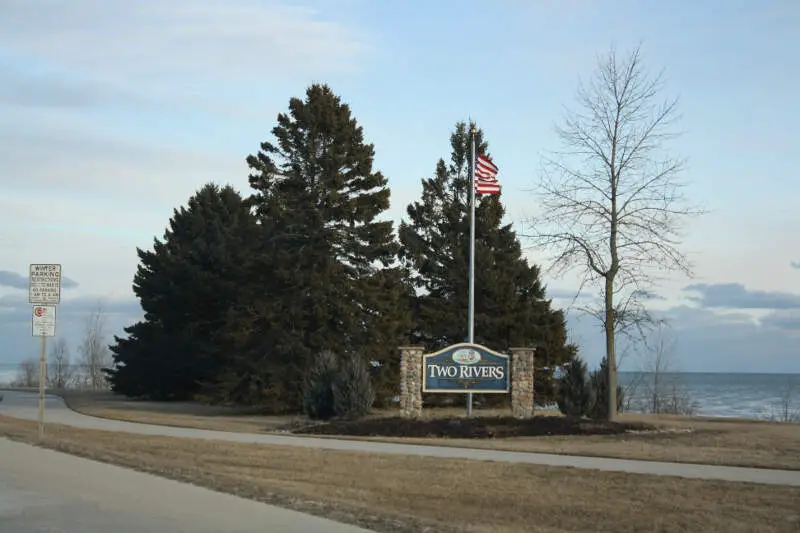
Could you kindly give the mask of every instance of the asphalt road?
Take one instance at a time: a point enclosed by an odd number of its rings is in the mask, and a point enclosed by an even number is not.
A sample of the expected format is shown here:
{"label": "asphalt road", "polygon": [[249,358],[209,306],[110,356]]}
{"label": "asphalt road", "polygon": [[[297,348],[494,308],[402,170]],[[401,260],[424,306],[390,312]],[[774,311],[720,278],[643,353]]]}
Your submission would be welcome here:
{"label": "asphalt road", "polygon": [[366,530],[338,523],[130,470],[0,438],[0,532],[7,533],[308,533],[369,533]]}
{"label": "asphalt road", "polygon": [[[70,410],[59,397],[46,396],[46,421],[83,428],[132,433],[248,443],[297,446],[322,449],[395,454],[496,461],[578,468],[726,481],[781,485],[800,486],[800,471],[779,470],[632,460],[460,448],[425,445],[396,444],[338,439],[303,437],[275,434],[250,434],[161,426],[103,419],[87,416]],[[0,414],[18,418],[36,420],[38,415],[38,396],[34,393],[0,391],[5,398],[0,404]]]}

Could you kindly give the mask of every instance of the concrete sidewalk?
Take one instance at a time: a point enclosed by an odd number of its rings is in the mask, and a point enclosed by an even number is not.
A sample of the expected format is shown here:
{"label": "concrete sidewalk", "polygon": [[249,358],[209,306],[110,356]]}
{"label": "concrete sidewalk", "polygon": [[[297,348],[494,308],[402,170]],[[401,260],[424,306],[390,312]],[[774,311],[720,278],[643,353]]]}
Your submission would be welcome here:
{"label": "concrete sidewalk", "polygon": [[[46,400],[46,421],[82,428],[121,432],[246,443],[305,447],[311,448],[376,453],[381,453],[521,463],[690,478],[794,486],[800,486],[800,471],[795,471],[632,460],[535,453],[517,452],[405,444],[401,444],[293,436],[287,435],[238,433],[143,424],[97,418],[75,412],[68,408],[61,398],[49,395]],[[0,391],[6,398],[0,405],[0,414],[30,420],[37,420],[38,398],[36,394],[16,391]]]}
{"label": "concrete sidewalk", "polygon": [[7,440],[0,438],[0,531],[11,533],[41,533],[48,532],[71,533],[212,533],[228,532],[247,533],[370,533],[366,530],[287,510],[139,472]]}

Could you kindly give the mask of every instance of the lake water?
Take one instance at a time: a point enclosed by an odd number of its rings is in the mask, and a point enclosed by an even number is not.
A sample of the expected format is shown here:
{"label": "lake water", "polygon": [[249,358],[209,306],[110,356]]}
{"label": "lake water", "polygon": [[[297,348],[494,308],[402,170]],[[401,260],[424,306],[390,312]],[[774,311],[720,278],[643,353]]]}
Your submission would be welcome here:
{"label": "lake water", "polygon": [[[666,373],[661,375],[658,386],[661,397],[680,396],[684,402],[692,403],[696,415],[720,417],[736,417],[758,419],[767,419],[781,416],[784,410],[785,400],[787,396],[791,399],[790,411],[796,417],[800,417],[800,374],[753,374],[731,373]],[[631,411],[645,411],[648,400],[652,397],[656,377],[651,373],[620,372],[619,376],[620,384],[630,392],[631,404]]]}

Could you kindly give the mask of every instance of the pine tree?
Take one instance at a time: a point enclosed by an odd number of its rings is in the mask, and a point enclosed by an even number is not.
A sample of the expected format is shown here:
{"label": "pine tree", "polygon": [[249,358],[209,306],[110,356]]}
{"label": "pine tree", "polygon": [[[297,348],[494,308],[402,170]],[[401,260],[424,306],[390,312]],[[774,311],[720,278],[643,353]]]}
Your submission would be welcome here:
{"label": "pine tree", "polygon": [[336,415],[336,388],[340,371],[340,363],[336,355],[328,350],[324,350],[316,356],[312,365],[306,375],[303,386],[303,412],[310,418],[316,420],[327,420]]}
{"label": "pine tree", "polygon": [[133,396],[145,396],[162,399],[188,399],[202,389],[203,384],[214,380],[227,354],[227,344],[222,334],[229,308],[236,299],[242,274],[240,266],[250,251],[249,247],[255,228],[255,221],[243,199],[232,187],[207,184],[188,200],[188,206],[175,209],[162,239],[154,239],[153,250],[136,249],[140,262],[134,278],[133,289],[144,311],[144,319],[125,329],[128,338],[115,337],[115,344],[111,347],[116,368],[108,373],[114,391]]}
{"label": "pine tree", "polygon": [[567,367],[565,372],[558,382],[558,387],[557,404],[561,413],[569,417],[576,418],[580,418],[587,414],[592,404],[592,391],[590,382],[587,373],[587,367],[584,361],[578,357],[574,357],[571,362]]}
{"label": "pine tree", "polygon": [[[450,138],[451,152],[449,164],[440,158],[432,178],[422,180],[422,198],[407,207],[408,221],[401,222],[399,236],[402,246],[400,256],[413,275],[413,282],[420,294],[416,299],[413,341],[433,350],[466,340],[468,311],[469,227],[469,172],[472,124],[458,122]],[[475,342],[503,352],[512,347],[537,345],[535,382],[537,403],[544,405],[554,401],[555,385],[553,373],[556,366],[570,359],[576,350],[566,342],[565,320],[562,311],[552,310],[539,277],[539,267],[529,264],[522,254],[521,246],[510,224],[503,224],[504,209],[499,195],[476,197]],[[482,130],[476,131],[476,148],[479,153],[490,155]]]}
{"label": "pine tree", "polygon": [[[247,372],[270,370],[274,394],[288,409],[302,406],[302,381],[316,354],[328,349],[345,358],[362,356],[382,363],[378,368],[385,373],[396,369],[397,347],[407,326],[403,304],[402,272],[393,264],[397,250],[392,221],[378,219],[389,207],[390,194],[385,176],[373,169],[374,147],[365,142],[362,130],[347,105],[325,85],[314,84],[307,89],[305,99],[291,98],[288,113],[280,113],[272,132],[275,142],[262,142],[260,152],[247,158],[253,192],[250,201],[260,222],[261,263],[251,279],[256,295],[259,287],[270,287],[259,304],[240,302],[237,314],[240,355],[248,365],[241,365],[237,380],[247,380]],[[260,361],[262,370],[255,370],[254,361]],[[391,380],[377,380],[388,387]]]}

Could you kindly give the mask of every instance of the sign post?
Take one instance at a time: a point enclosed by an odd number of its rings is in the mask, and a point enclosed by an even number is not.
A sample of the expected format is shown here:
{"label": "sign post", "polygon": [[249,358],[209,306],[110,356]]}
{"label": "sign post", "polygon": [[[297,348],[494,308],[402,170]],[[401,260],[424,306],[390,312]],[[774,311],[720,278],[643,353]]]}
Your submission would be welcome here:
{"label": "sign post", "polygon": [[29,264],[29,303],[34,306],[32,316],[32,336],[41,338],[41,345],[39,379],[38,434],[40,441],[44,435],[44,418],[46,383],[46,338],[55,335],[56,317],[56,305],[60,303],[61,283],[61,264]]}

